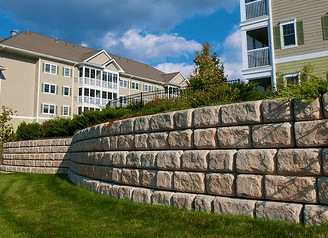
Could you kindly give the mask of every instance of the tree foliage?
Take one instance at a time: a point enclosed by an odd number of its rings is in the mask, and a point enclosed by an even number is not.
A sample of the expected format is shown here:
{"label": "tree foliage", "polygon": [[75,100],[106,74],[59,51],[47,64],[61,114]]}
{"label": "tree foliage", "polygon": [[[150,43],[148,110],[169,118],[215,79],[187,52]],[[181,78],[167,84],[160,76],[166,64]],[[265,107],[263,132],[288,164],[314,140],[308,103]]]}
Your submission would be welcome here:
{"label": "tree foliage", "polygon": [[10,122],[11,120],[11,116],[15,115],[16,113],[17,112],[8,107],[4,106],[2,106],[2,112],[0,115],[0,155],[2,154],[3,144],[9,141],[11,141],[15,139],[15,135],[13,130],[13,126]]}

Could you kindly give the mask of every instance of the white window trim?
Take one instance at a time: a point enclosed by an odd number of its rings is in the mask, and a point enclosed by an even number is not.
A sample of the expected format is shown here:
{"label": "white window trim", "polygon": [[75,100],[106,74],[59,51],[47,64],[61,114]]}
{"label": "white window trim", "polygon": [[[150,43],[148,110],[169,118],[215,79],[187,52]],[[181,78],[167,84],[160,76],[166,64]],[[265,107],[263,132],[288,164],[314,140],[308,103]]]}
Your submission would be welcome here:
{"label": "white window trim", "polygon": [[[43,103],[42,106],[42,113],[44,114],[55,115],[56,113],[56,105],[55,104]],[[50,113],[50,106],[54,106],[54,113]],[[45,105],[48,105],[48,112],[44,112],[44,109]]]}
{"label": "white window trim", "polygon": [[[152,90],[152,86],[147,84],[145,84],[144,87],[144,92],[151,92]],[[151,90],[146,90],[146,88],[150,89]]]}
{"label": "white window trim", "polygon": [[[44,64],[44,72],[49,74],[56,75],[58,74],[58,66],[55,64],[53,64],[46,62]],[[51,72],[52,65],[53,66],[57,67],[56,68],[56,72],[54,73]],[[50,68],[50,72],[47,72],[46,69],[46,65],[49,65]]]}
{"label": "white window trim", "polygon": [[[62,108],[62,115],[65,116],[69,116],[70,114],[69,109],[70,111],[70,107],[66,105],[63,105]],[[67,115],[64,114],[64,108],[67,108]]]}
{"label": "white window trim", "polygon": [[[139,82],[131,81],[131,89],[138,91],[140,90],[140,86]],[[134,87],[132,86],[134,83]],[[138,84],[138,89],[137,87]]]}
{"label": "white window trim", "polygon": [[[280,35],[281,49],[286,49],[293,48],[298,46],[297,36],[296,19],[296,18],[288,20],[287,20],[279,23]],[[290,24],[294,24],[294,29],[295,33],[294,31],[295,37],[295,43],[296,44],[292,45],[285,46],[284,42],[283,27],[284,25],[288,25]]]}
{"label": "white window trim", "polygon": [[[64,67],[64,77],[66,77],[70,78],[71,76],[71,68],[69,67]],[[66,73],[66,69],[70,70],[69,71],[69,75],[67,77]]]}
{"label": "white window trim", "polygon": [[[57,85],[55,84],[47,83],[43,83],[43,93],[52,95],[56,95],[57,93]],[[46,84],[49,85],[49,92],[45,92],[45,86]],[[55,88],[55,93],[51,93],[51,86],[54,86]]]}
{"label": "white window trim", "polygon": [[[120,85],[121,88],[128,88],[128,81],[124,79],[120,79],[121,82],[122,80],[122,86]],[[123,85],[126,84],[126,86]]]}
{"label": "white window trim", "polygon": [[[63,96],[68,97],[70,96],[70,90],[71,90],[69,86],[63,86]],[[68,95],[65,95],[65,88],[68,88]]]}
{"label": "white window trim", "polygon": [[300,80],[300,72],[291,72],[283,74],[283,79],[286,84],[287,82],[286,78],[289,77],[298,77],[298,81],[299,85],[301,83]]}

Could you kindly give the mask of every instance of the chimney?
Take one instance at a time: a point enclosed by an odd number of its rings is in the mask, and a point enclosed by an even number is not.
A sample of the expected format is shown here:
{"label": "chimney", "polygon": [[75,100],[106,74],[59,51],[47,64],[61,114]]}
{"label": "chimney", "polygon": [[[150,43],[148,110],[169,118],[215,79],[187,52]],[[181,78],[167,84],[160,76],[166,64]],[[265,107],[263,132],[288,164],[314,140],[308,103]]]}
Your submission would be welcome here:
{"label": "chimney", "polygon": [[16,30],[11,30],[10,32],[11,36],[14,36],[18,34],[18,31]]}

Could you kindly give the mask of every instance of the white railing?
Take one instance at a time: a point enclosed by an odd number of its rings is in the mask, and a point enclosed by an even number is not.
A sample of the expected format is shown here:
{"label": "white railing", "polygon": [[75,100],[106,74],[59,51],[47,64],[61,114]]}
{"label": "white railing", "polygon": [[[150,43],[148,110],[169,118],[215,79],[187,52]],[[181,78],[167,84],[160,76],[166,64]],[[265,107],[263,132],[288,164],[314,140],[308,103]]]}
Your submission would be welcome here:
{"label": "white railing", "polygon": [[89,97],[88,96],[84,96],[84,103],[89,103]]}
{"label": "white railing", "polygon": [[78,103],[82,104],[81,103],[83,102],[83,100],[82,96],[79,96],[78,99]]}
{"label": "white railing", "polygon": [[82,85],[83,83],[83,78],[79,78],[79,84]]}
{"label": "white railing", "polygon": [[95,104],[95,98],[94,97],[90,97],[90,104]]}
{"label": "white railing", "polygon": [[118,88],[117,85],[118,87],[117,83],[113,83],[113,85],[112,83],[113,89],[117,89]]}
{"label": "white railing", "polygon": [[267,9],[267,7],[266,0],[256,0],[258,1],[253,1],[245,4],[246,16],[246,20],[258,17],[263,16],[268,14]]}
{"label": "white railing", "polygon": [[96,80],[96,86],[101,87],[101,80]]}
{"label": "white railing", "polygon": [[270,65],[270,58],[269,47],[265,47],[265,48],[256,49],[248,51],[248,68],[253,68],[257,67]]}
{"label": "white railing", "polygon": [[99,105],[100,105],[100,100],[101,102],[100,98],[96,98],[96,103],[94,104]]}

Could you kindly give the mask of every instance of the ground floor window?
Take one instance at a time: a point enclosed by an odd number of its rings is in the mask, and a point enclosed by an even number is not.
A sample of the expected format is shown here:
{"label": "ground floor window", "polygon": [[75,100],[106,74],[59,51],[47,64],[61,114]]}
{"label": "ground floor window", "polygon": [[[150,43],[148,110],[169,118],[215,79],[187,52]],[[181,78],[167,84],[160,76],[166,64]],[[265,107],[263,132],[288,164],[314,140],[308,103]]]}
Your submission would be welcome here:
{"label": "ground floor window", "polygon": [[42,106],[42,110],[43,114],[55,114],[56,106],[57,105],[44,103]]}

